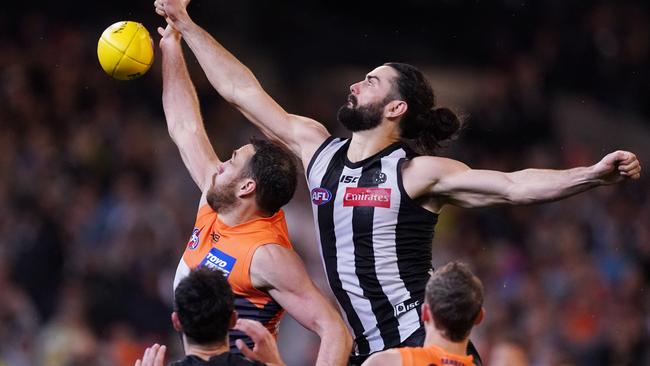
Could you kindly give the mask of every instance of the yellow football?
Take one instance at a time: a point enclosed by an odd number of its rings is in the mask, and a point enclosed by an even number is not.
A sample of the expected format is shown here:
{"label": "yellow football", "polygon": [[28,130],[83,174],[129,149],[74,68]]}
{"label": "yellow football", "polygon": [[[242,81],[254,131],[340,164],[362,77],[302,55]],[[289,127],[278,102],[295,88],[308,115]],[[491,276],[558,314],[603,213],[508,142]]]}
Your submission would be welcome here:
{"label": "yellow football", "polygon": [[137,22],[131,21],[120,21],[109,26],[102,34],[98,42],[97,53],[100,65],[107,74],[119,80],[129,80],[137,78],[147,72],[153,62],[154,54],[153,42],[149,33],[143,25]]}

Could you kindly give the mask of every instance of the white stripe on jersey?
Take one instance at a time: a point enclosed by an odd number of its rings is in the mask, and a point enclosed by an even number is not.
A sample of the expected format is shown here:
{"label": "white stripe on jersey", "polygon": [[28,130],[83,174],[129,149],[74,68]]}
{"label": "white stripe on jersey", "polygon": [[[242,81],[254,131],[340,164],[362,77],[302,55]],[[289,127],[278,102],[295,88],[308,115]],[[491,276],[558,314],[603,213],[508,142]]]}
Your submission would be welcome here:
{"label": "white stripe on jersey", "polygon": [[[387,172],[387,178],[386,182],[379,184],[378,188],[392,188],[391,195],[391,209],[375,209],[373,222],[383,222],[382,226],[374,225],[373,230],[373,243],[375,258],[375,266],[378,279],[385,294],[394,308],[399,304],[412,298],[412,294],[407,289],[405,284],[399,276],[399,269],[397,264],[396,237],[397,214],[400,209],[401,192],[393,188],[398,187],[396,172],[398,159],[406,157],[404,150],[400,149],[381,159],[381,172]],[[405,341],[408,337],[420,327],[418,311],[414,308],[398,316],[399,328],[401,342]]]}
{"label": "white stripe on jersey", "polygon": [[[344,207],[343,202],[346,188],[357,184],[351,184],[339,183],[339,187],[334,204],[336,208],[333,213],[336,240],[337,258],[337,267],[340,280],[343,288],[347,293],[352,303],[354,309],[363,324],[364,332],[372,350],[380,350],[384,348],[384,342],[377,327],[378,321],[372,309],[370,302],[364,295],[355,270],[356,270],[352,228],[353,206]],[[344,167],[342,173],[344,175],[356,177],[361,176],[362,168],[354,169]]]}

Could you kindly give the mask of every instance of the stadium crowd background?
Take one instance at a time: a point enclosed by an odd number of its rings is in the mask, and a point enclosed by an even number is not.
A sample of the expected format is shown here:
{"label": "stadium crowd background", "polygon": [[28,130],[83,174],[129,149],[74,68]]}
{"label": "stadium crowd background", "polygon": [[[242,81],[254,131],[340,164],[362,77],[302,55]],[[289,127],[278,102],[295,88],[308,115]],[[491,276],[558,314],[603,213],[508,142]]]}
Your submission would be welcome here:
{"label": "stadium crowd background", "polygon": [[[171,358],[180,356],[180,344],[169,323],[173,273],[192,229],[199,195],[167,133],[161,106],[160,59],[142,80],[118,83],[102,73],[94,52],[101,30],[118,19],[141,20],[158,41],[155,27],[161,24],[149,2],[98,2],[90,8],[73,1],[64,3],[10,3],[0,17],[0,365],[131,365],[149,343],[162,342],[172,347]],[[375,66],[388,61],[406,61],[427,70],[442,105],[449,105],[467,116],[468,125],[458,140],[440,154],[460,159],[473,167],[511,171],[527,167],[560,168],[591,164],[616,147],[634,151],[647,166],[650,158],[650,13],[647,1],[403,1],[389,6],[371,2],[214,2],[194,0],[189,12],[253,69],[273,96],[290,111],[321,119],[334,134],[345,134],[335,120],[335,111],[344,101],[350,85]],[[434,242],[434,266],[455,258],[468,261],[485,284],[487,317],[472,337],[486,360],[499,342],[514,342],[525,348],[533,365],[617,365],[650,364],[650,207],[650,185],[646,176],[636,183],[601,188],[561,202],[537,206],[474,210],[444,209]],[[211,89],[192,57],[188,57],[210,137],[222,157],[257,133]],[[314,236],[308,194],[303,182],[286,210],[294,244],[318,285],[327,292]],[[308,365],[316,355],[318,340],[287,318],[280,333],[282,353],[290,365]]]}

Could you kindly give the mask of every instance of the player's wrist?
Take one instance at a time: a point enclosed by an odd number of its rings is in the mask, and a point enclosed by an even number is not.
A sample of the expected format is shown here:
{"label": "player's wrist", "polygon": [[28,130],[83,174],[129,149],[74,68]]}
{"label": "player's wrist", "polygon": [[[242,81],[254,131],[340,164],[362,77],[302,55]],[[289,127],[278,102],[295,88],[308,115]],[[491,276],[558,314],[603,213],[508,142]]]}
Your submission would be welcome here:
{"label": "player's wrist", "polygon": [[173,17],[170,16],[173,22],[175,28],[182,34],[190,30],[193,25],[195,25],[193,21],[189,15],[186,11],[183,11]]}
{"label": "player's wrist", "polygon": [[161,49],[166,50],[173,50],[181,48],[181,36],[179,35],[171,35],[165,37],[161,39],[160,45]]}

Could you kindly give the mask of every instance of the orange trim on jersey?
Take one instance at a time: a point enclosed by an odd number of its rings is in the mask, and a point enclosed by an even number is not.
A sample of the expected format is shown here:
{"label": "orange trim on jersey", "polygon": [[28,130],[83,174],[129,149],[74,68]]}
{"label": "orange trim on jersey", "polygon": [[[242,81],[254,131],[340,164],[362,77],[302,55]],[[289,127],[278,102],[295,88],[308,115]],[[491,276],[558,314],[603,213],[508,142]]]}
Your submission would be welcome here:
{"label": "orange trim on jersey", "polygon": [[432,365],[443,366],[473,366],[473,356],[469,355],[458,355],[447,352],[436,346],[431,345],[424,347],[406,347],[397,349],[400,353],[402,360],[402,366],[428,366]]}

